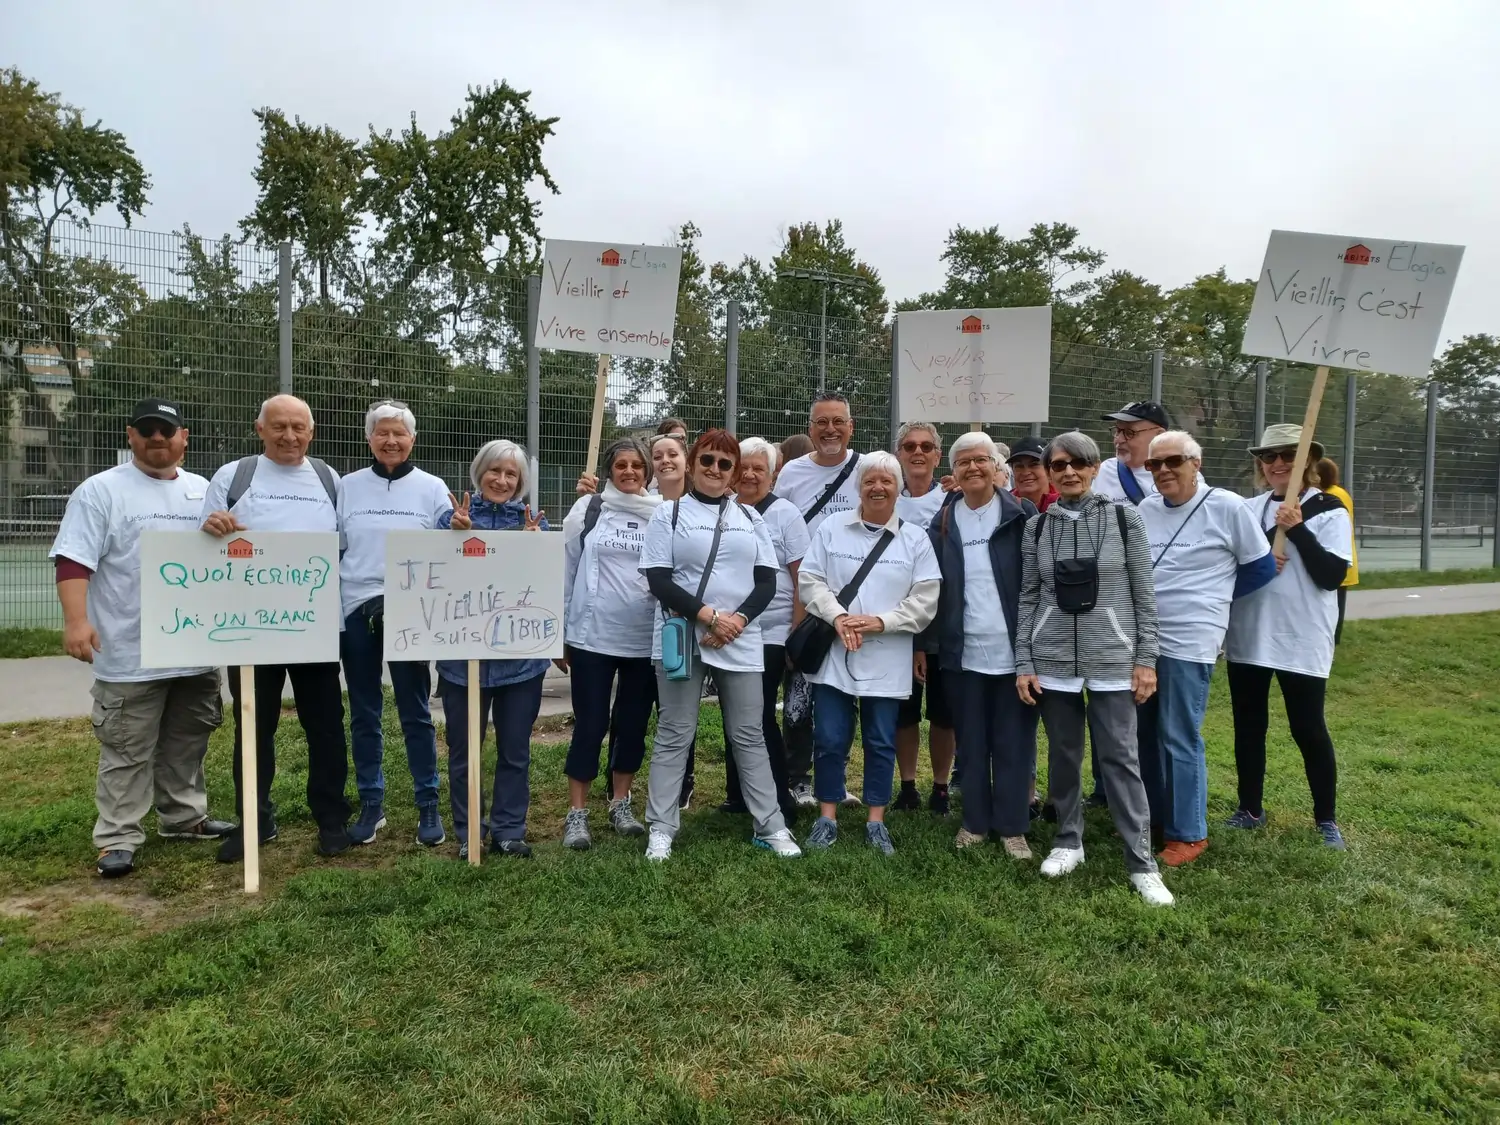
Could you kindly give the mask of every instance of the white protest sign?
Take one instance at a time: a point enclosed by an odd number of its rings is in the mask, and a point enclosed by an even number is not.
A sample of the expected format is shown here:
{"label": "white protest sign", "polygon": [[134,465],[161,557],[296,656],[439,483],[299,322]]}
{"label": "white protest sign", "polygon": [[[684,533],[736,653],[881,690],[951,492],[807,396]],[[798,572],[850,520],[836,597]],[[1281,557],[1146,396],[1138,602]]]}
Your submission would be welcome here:
{"label": "white protest sign", "polygon": [[1241,349],[1246,354],[1322,366],[1390,373],[1426,379],[1463,252],[1462,246],[1275,230],[1271,234]]}
{"label": "white protest sign", "polygon": [[563,657],[563,535],[554,532],[480,531],[392,531],[387,534],[384,603],[384,653],[386,660],[559,658]]}
{"label": "white protest sign", "polygon": [[339,660],[340,604],[338,565],[340,536],[332,532],[239,532],[221,539],[202,532],[144,531],[140,540],[141,580],[141,665],[148,668],[333,662]]}
{"label": "white protest sign", "polygon": [[561,240],[546,239],[536,339],[539,346],[560,350],[668,360],[671,354],[682,252],[680,248]]}
{"label": "white protest sign", "polygon": [[898,313],[898,399],[902,421],[957,422],[1045,422],[1049,417],[1051,306],[906,312]]}

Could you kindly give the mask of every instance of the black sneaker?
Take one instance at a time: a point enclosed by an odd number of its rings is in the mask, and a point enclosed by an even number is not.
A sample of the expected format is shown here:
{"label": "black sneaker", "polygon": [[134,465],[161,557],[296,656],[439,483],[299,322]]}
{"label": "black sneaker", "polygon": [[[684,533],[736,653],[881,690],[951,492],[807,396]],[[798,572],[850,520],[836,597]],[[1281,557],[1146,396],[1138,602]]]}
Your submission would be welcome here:
{"label": "black sneaker", "polygon": [[902,780],[900,790],[895,800],[892,804],[893,809],[899,811],[918,811],[921,806],[921,798],[915,782]]}
{"label": "black sneaker", "polygon": [[1225,822],[1225,826],[1232,829],[1239,829],[1254,830],[1264,828],[1267,822],[1267,817],[1264,810],[1259,816],[1241,807]]}
{"label": "black sneaker", "polygon": [[96,862],[96,870],[101,877],[108,879],[118,878],[130,874],[134,869],[133,852],[125,849],[107,849],[100,852]]}
{"label": "black sneaker", "polygon": [[716,812],[723,814],[744,814],[749,812],[748,806],[742,801],[735,801],[727,800],[716,806]]}
{"label": "black sneaker", "polygon": [[1108,800],[1106,795],[1103,790],[1097,790],[1088,797],[1085,802],[1085,807],[1092,809],[1108,808]]}
{"label": "black sneaker", "polygon": [[524,840],[508,839],[492,844],[490,848],[490,854],[497,854],[514,858],[532,858],[532,849]]}
{"label": "black sneaker", "polygon": [[1043,813],[1042,805],[1039,800],[1032,800],[1029,805],[1029,821],[1034,822],[1042,817]]}
{"label": "black sneaker", "polygon": [[[224,837],[216,853],[216,861],[222,863],[241,863],[244,857],[243,836],[241,828],[237,826],[233,831]],[[262,817],[259,832],[259,841],[262,846],[276,839],[280,833],[274,817]]]}
{"label": "black sneaker", "polygon": [[934,815],[944,817],[949,815],[951,805],[948,785],[935,785],[934,785],[928,800],[928,808]]}
{"label": "black sneaker", "polygon": [[318,854],[326,857],[335,857],[349,850],[355,845],[344,825],[332,828],[319,828]]}

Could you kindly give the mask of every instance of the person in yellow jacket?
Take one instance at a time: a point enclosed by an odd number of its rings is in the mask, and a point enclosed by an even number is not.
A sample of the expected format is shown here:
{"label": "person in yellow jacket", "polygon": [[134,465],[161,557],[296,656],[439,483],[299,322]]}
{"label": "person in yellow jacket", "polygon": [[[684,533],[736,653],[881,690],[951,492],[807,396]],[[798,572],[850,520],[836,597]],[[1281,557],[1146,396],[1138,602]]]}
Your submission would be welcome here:
{"label": "person in yellow jacket", "polygon": [[[1354,525],[1354,511],[1352,497],[1340,484],[1340,473],[1338,465],[1330,458],[1325,457],[1318,462],[1317,471],[1321,489],[1337,498],[1349,512],[1352,528]],[[1349,588],[1358,584],[1357,530],[1351,530],[1351,562],[1345,579],[1337,592],[1338,617],[1335,634],[1335,644],[1339,643],[1344,622],[1347,593]]]}

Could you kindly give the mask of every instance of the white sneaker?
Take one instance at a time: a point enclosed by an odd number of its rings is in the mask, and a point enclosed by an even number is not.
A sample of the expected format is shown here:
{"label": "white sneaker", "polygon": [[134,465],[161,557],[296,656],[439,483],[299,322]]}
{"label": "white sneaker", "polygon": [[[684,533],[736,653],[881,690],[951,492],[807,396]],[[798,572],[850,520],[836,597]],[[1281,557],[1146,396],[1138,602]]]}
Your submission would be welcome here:
{"label": "white sneaker", "polygon": [[1129,877],[1132,886],[1150,906],[1174,906],[1175,898],[1166,887],[1159,873],[1155,872],[1133,873]]}
{"label": "white sneaker", "polygon": [[815,807],[818,803],[813,794],[809,783],[803,782],[795,787],[792,791],[792,795],[795,802],[799,807]]}
{"label": "white sneaker", "polygon": [[796,858],[802,855],[801,850],[788,830],[783,829],[764,837],[757,837],[752,841],[755,846],[768,849],[778,856],[784,858]]}
{"label": "white sneaker", "polygon": [[841,803],[843,807],[852,808],[857,808],[862,806],[862,802],[859,797],[846,789],[844,797]]}
{"label": "white sneaker", "polygon": [[672,855],[672,837],[663,831],[652,829],[649,835],[645,858],[649,861],[654,861],[658,862],[667,860]]}
{"label": "white sneaker", "polygon": [[1083,864],[1085,860],[1085,851],[1081,848],[1073,848],[1054,847],[1040,866],[1040,872],[1044,877],[1055,878],[1067,874]]}

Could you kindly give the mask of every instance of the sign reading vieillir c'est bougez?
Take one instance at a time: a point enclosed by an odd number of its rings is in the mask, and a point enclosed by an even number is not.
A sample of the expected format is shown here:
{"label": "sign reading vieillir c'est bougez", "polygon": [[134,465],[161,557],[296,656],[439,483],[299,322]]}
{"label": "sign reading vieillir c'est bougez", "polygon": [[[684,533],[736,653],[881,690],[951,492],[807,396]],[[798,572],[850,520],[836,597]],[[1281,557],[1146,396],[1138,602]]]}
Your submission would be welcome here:
{"label": "sign reading vieillir c'est bougez", "polygon": [[681,259],[681,248],[626,244],[571,241],[547,238],[546,242],[536,336],[538,346],[560,350],[619,355],[665,360],[671,357]]}
{"label": "sign reading vieillir c'est bougez", "polygon": [[1283,231],[1272,231],[1244,336],[1243,353],[1293,362],[1427,378],[1464,248],[1456,245]]}

